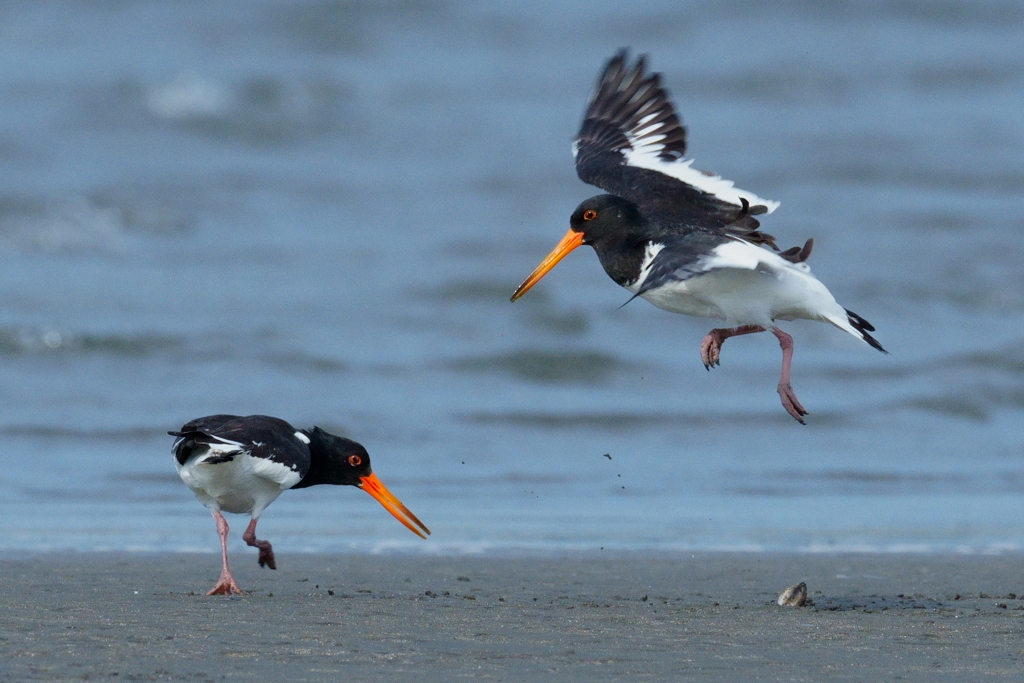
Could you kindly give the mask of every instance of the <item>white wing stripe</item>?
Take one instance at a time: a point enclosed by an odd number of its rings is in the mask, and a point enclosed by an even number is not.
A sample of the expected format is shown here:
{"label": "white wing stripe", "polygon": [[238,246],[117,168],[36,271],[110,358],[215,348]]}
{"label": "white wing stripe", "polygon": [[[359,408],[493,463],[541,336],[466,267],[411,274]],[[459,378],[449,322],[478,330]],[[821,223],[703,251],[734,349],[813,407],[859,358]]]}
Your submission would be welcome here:
{"label": "white wing stripe", "polygon": [[[660,127],[660,123],[656,123],[640,130],[635,133],[636,138],[643,138],[654,132]],[[656,143],[659,143],[664,140],[665,135],[659,135],[655,136],[652,136],[648,139],[642,141],[644,145],[652,145]]]}
{"label": "white wing stripe", "polygon": [[210,434],[209,437],[215,439],[223,444],[227,444],[232,445],[238,447],[242,447],[243,444],[240,442],[229,440],[222,437],[216,435]]}
{"label": "white wing stripe", "polygon": [[275,483],[283,490],[291,487],[300,482],[301,477],[294,466],[290,467],[266,458],[248,457],[247,464],[253,474]]}
{"label": "white wing stripe", "polygon": [[751,206],[764,205],[770,214],[779,206],[780,202],[764,199],[752,193],[735,187],[733,182],[716,175],[705,175],[702,171],[692,168],[693,160],[665,161],[658,156],[663,146],[652,140],[639,140],[630,135],[626,135],[634,149],[622,149],[627,164],[634,167],[648,169],[677,179],[719,199],[738,206],[742,205],[741,199],[746,199]]}
{"label": "white wing stripe", "polygon": [[234,442],[225,442],[220,444],[206,444],[207,448],[209,454],[221,455],[225,455],[247,451],[248,449],[242,446],[242,444]]}
{"label": "white wing stripe", "polygon": [[810,276],[811,271],[807,262],[793,263],[766,249],[741,239],[733,239],[714,248],[711,253],[700,262],[701,269],[706,272],[717,269],[732,268],[750,270],[756,270],[763,265],[778,271],[796,271]]}

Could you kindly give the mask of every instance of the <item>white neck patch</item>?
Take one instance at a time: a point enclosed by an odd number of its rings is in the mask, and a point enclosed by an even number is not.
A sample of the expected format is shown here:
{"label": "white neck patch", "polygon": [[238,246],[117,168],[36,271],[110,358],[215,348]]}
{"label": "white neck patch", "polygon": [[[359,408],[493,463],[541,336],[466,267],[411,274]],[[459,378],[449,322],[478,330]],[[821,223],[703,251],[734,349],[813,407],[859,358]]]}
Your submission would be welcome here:
{"label": "white neck patch", "polygon": [[655,242],[648,242],[639,274],[636,280],[624,286],[625,288],[633,293],[639,290],[648,276],[654,260],[657,255],[664,249],[664,244]]}

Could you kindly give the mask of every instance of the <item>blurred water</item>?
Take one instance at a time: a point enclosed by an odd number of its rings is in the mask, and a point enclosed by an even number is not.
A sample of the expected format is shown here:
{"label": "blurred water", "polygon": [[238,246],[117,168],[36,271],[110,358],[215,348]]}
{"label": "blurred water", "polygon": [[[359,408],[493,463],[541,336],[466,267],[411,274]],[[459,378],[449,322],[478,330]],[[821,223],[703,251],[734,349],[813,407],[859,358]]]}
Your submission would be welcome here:
{"label": "blurred water", "polygon": [[[260,524],[279,551],[405,549],[432,552],[622,548],[877,549],[985,552],[1024,548],[1024,157],[1024,6],[1019,2],[916,2],[519,3],[512,7],[428,0],[353,2],[8,2],[0,5],[0,401],[0,549],[216,549],[213,521],[174,475],[166,430],[213,412],[266,413],[348,434],[368,446],[378,475],[435,533],[427,543],[417,540],[359,491],[322,487],[284,494]],[[580,249],[514,306],[509,293],[561,236],[578,201],[597,192],[576,180],[568,144],[603,60],[625,44],[652,55],[690,129],[690,154],[705,167],[783,205],[763,223],[786,246],[816,238],[812,267],[843,304],[874,322],[888,358],[823,325],[795,323],[794,387],[812,415],[802,428],[783,413],[774,390],[780,354],[773,338],[761,334],[728,341],[721,368],[705,373],[696,349],[709,324],[634,302],[605,276],[592,252]]]}

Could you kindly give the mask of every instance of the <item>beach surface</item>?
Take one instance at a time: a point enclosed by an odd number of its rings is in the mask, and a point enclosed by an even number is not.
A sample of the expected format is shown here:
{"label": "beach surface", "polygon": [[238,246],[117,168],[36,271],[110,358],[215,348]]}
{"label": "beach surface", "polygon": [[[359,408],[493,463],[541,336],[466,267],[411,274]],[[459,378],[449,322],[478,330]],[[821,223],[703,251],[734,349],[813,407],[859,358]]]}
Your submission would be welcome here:
{"label": "beach surface", "polygon": [[[922,681],[1019,680],[1024,667],[1024,586],[1019,555],[812,554],[714,553],[645,556],[445,557],[366,555],[279,555],[277,572],[258,568],[254,556],[235,554],[233,568],[245,597],[205,597],[220,571],[216,555],[91,553],[26,555],[0,562],[0,680],[7,681],[207,681],[445,681],[469,679],[508,681],[700,680],[841,681]],[[807,582],[811,604],[800,608],[777,606],[777,593],[799,581]]]}

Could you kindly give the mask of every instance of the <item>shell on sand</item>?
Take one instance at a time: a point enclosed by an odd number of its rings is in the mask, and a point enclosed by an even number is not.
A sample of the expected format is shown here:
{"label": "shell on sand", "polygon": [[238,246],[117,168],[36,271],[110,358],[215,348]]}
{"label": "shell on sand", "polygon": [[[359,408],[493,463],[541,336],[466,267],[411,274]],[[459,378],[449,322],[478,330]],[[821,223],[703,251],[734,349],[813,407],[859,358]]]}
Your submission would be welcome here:
{"label": "shell on sand", "polygon": [[805,604],[807,597],[807,585],[803,582],[789,587],[780,594],[777,600],[777,604],[781,606],[788,606],[799,607]]}

